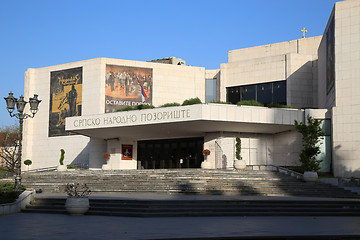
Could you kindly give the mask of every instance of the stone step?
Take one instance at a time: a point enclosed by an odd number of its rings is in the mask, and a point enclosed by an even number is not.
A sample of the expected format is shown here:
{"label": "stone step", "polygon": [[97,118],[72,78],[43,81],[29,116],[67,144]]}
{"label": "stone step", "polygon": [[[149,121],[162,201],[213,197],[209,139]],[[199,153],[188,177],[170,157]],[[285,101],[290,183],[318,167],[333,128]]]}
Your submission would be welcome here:
{"label": "stone step", "polygon": [[307,196],[330,197],[357,197],[356,194],[322,183],[306,183],[296,178],[278,172],[266,171],[251,171],[209,170],[195,169],[177,170],[168,169],[166,170],[136,170],[114,171],[87,171],[47,172],[27,174],[23,174],[23,185],[37,189],[41,189],[45,192],[64,192],[66,184],[74,182],[86,183],[93,192],[146,192],[176,194],[216,194],[239,195],[277,196]]}
{"label": "stone step", "polygon": [[[123,200],[93,199],[90,198],[90,208],[88,215],[122,216],[133,217],[166,217],[189,216],[360,216],[360,200],[335,201],[331,200],[327,201],[289,200],[194,200]],[[65,208],[65,199],[43,198],[39,199],[37,198],[22,212],[53,213],[66,213]]]}

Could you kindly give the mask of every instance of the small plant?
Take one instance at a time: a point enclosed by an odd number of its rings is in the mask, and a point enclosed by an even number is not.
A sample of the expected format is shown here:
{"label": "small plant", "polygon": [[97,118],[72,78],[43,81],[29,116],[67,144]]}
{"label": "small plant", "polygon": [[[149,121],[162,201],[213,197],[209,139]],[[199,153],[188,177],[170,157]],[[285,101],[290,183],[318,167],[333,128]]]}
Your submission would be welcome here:
{"label": "small plant", "polygon": [[180,106],[180,104],[175,102],[173,103],[167,103],[160,106],[161,107],[169,107],[176,106]]}
{"label": "small plant", "polygon": [[236,144],[235,146],[236,150],[236,154],[235,152],[236,156],[237,161],[238,160],[242,160],[241,153],[241,139],[238,137],[236,137]]}
{"label": "small plant", "polygon": [[72,183],[68,183],[66,186],[65,190],[68,195],[68,196],[73,197],[85,197],[91,193],[91,191],[87,185],[86,184]]}
{"label": "small plant", "polygon": [[191,98],[184,101],[182,105],[183,106],[198,104],[201,104],[202,103],[200,99],[197,97],[195,98]]}
{"label": "small plant", "polygon": [[262,103],[258,102],[255,100],[243,100],[245,101],[241,101],[237,103],[238,106],[242,105],[255,106],[261,106],[263,107],[264,105]]}
{"label": "small plant", "polygon": [[128,111],[137,110],[133,107],[129,106],[127,107],[126,107],[119,109],[115,110],[115,112],[119,112]]}
{"label": "small plant", "polygon": [[75,164],[69,164],[68,166],[67,164],[67,169],[77,169],[77,165]]}
{"label": "small plant", "polygon": [[24,164],[28,166],[32,164],[32,161],[29,159],[28,159],[24,161]]}
{"label": "small plant", "polygon": [[59,161],[60,165],[64,165],[64,161],[63,163],[64,160],[65,150],[63,149],[60,150],[61,154],[60,159]]}
{"label": "small plant", "polygon": [[111,153],[104,153],[103,156],[106,161],[108,161],[109,160],[111,155],[109,154]]}
{"label": "small plant", "polygon": [[129,106],[119,109],[118,109],[114,112],[130,111],[136,110],[147,109],[151,109],[156,108],[152,105],[142,104],[141,105],[133,106],[134,107]]}
{"label": "small plant", "polygon": [[156,107],[152,105],[142,104],[140,105],[139,105],[135,107],[137,109],[135,110],[148,109],[152,109]]}
{"label": "small plant", "polygon": [[292,109],[295,107],[290,106],[277,103],[270,103],[265,105],[267,106],[265,107],[274,108],[288,108]]}
{"label": "small plant", "polygon": [[302,134],[303,148],[300,154],[300,162],[302,163],[302,167],[303,171],[312,171],[316,172],[320,170],[320,164],[323,160],[317,160],[316,157],[320,152],[320,144],[319,146],[320,137],[325,136],[320,126],[323,120],[314,119],[308,115],[307,118],[307,124],[300,122],[299,124],[295,119],[295,126],[298,132]]}
{"label": "small plant", "polygon": [[203,155],[206,156],[210,155],[210,150],[206,149],[204,150],[203,151]]}
{"label": "small plant", "polygon": [[209,103],[223,104],[233,104],[229,102],[228,102],[213,100]]}

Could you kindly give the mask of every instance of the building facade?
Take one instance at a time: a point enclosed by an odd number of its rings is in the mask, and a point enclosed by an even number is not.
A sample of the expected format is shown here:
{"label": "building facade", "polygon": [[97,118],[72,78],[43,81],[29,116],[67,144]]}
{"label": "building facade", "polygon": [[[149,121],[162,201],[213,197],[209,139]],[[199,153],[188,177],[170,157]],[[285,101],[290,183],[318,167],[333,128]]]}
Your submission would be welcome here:
{"label": "building facade", "polygon": [[[24,159],[32,159],[34,169],[57,166],[61,148],[65,150],[65,163],[98,170],[105,162],[102,154],[111,153],[109,163],[113,169],[185,168],[209,168],[232,169],[235,156],[235,138],[240,137],[242,141],[242,155],[248,165],[259,166],[269,165],[286,166],[299,165],[299,153],[301,149],[301,135],[295,131],[294,120],[303,121],[307,115],[324,120],[323,128],[326,134],[322,142],[322,154],[318,157],[324,160],[323,171],[331,171],[337,176],[360,176],[360,98],[359,91],[360,71],[360,1],[349,0],[336,3],[323,35],[244,49],[231,50],[228,54],[228,63],[221,64],[219,69],[213,70],[185,65],[185,61],[174,57],[146,62],[104,58],[99,58],[36,69],[28,69],[25,75],[25,98],[37,92],[42,100],[36,118],[26,121],[24,128]],[[230,105],[209,103],[214,100],[235,103],[252,99],[265,104],[275,103],[293,106],[293,109]],[[198,105],[162,107],[168,103],[181,103],[185,100],[198,97],[202,103]],[[116,110],[139,105],[152,105],[157,108],[120,112]],[[205,148],[211,151],[205,159],[202,153]]]}

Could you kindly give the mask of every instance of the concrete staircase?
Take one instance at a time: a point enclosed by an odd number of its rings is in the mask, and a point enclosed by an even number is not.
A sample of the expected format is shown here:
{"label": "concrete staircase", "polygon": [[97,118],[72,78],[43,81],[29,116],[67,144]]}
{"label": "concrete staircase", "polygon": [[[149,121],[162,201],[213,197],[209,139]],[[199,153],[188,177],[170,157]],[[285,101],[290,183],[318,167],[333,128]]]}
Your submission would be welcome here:
{"label": "concrete staircase", "polygon": [[23,174],[23,184],[37,190],[41,189],[45,193],[64,193],[66,183],[86,183],[93,192],[138,192],[155,193],[178,194],[230,195],[253,196],[304,196],[319,197],[342,198],[357,198],[358,194],[327,184],[319,183],[306,183],[301,180],[295,178],[275,171],[254,171],[246,170],[242,171],[220,170],[186,169],[164,169],[160,170],[133,170],[111,171],[97,171],[81,170],[61,172],[54,171]]}
{"label": "concrete staircase", "polygon": [[[306,183],[294,177],[274,171],[254,171],[246,170],[242,171],[220,170],[185,169],[166,170],[139,170],[117,171],[95,171],[81,170],[62,172],[46,172],[27,174],[23,174],[23,184],[42,191],[23,212],[30,213],[66,213],[65,208],[66,193],[64,193],[65,185],[73,182],[86,183],[94,194],[90,196],[90,206],[89,215],[121,216],[128,217],[159,217],[214,216],[360,216],[360,199],[357,194],[328,184],[320,183]],[[153,198],[141,198],[131,197],[139,194],[145,196],[156,196]],[[221,196],[205,196],[203,195],[223,195]]]}
{"label": "concrete staircase", "polygon": [[[277,200],[273,199],[251,200],[136,200],[96,199],[90,198],[90,209],[87,215],[117,216],[128,217],[188,217],[211,216],[360,216],[360,201],[356,200],[303,200],[305,199],[297,200]],[[56,213],[65,214],[65,197],[61,198],[37,198],[22,212],[29,213]]]}

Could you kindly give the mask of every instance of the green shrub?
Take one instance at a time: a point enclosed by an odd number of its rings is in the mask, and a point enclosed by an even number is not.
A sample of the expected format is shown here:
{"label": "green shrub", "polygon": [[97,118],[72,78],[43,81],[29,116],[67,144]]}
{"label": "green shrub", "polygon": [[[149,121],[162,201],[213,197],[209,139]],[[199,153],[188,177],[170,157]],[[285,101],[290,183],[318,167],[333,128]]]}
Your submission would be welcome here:
{"label": "green shrub", "polygon": [[61,155],[59,161],[60,165],[65,165],[63,164],[65,151],[64,149],[59,150],[61,151]]}
{"label": "green shrub", "polygon": [[151,109],[156,108],[152,105],[142,104],[143,105],[139,105],[135,107],[137,110],[146,109]]}
{"label": "green shrub", "polygon": [[198,104],[201,104],[202,103],[200,99],[197,97],[195,98],[191,98],[184,101],[182,105],[183,106]]}
{"label": "green shrub", "polygon": [[114,112],[132,111],[135,110],[147,109],[150,109],[155,108],[153,105],[141,104],[142,105],[132,106],[134,107],[128,106],[124,108],[118,109]]}
{"label": "green shrub", "polygon": [[238,106],[242,105],[255,106],[264,106],[262,103],[258,102],[255,100],[243,100],[245,101],[241,101],[237,103]]}
{"label": "green shrub", "polygon": [[320,170],[320,164],[323,160],[317,160],[316,157],[320,152],[320,143],[319,145],[320,137],[324,136],[321,127],[322,120],[314,119],[308,115],[307,118],[307,124],[300,122],[299,124],[295,119],[295,126],[298,132],[300,132],[302,135],[303,148],[300,154],[300,162],[302,163],[301,168],[302,166],[303,171],[316,171],[316,172]]}
{"label": "green shrub", "polygon": [[9,203],[15,202],[18,197],[26,188],[24,185],[19,186],[19,190],[15,191],[14,188],[15,187],[14,183],[0,183],[0,204]]}
{"label": "green shrub", "polygon": [[270,103],[265,105],[267,106],[265,107],[274,108],[288,108],[292,109],[295,107],[290,106],[277,103]]}
{"label": "green shrub", "polygon": [[129,111],[136,110],[136,108],[134,107],[129,106],[119,109],[115,110],[115,112]]}
{"label": "green shrub", "polygon": [[68,166],[67,164],[67,169],[77,169],[77,165],[73,164],[69,164]]}
{"label": "green shrub", "polygon": [[242,160],[241,153],[241,139],[238,137],[236,137],[236,146],[235,144],[236,150],[236,159],[238,160]]}
{"label": "green shrub", "polygon": [[32,161],[29,159],[28,159],[24,161],[24,164],[28,166],[32,164]]}
{"label": "green shrub", "polygon": [[180,106],[180,104],[175,102],[173,103],[167,103],[160,106],[161,107],[167,107]]}
{"label": "green shrub", "polygon": [[214,100],[209,103],[223,104],[233,104],[229,102],[220,101]]}

